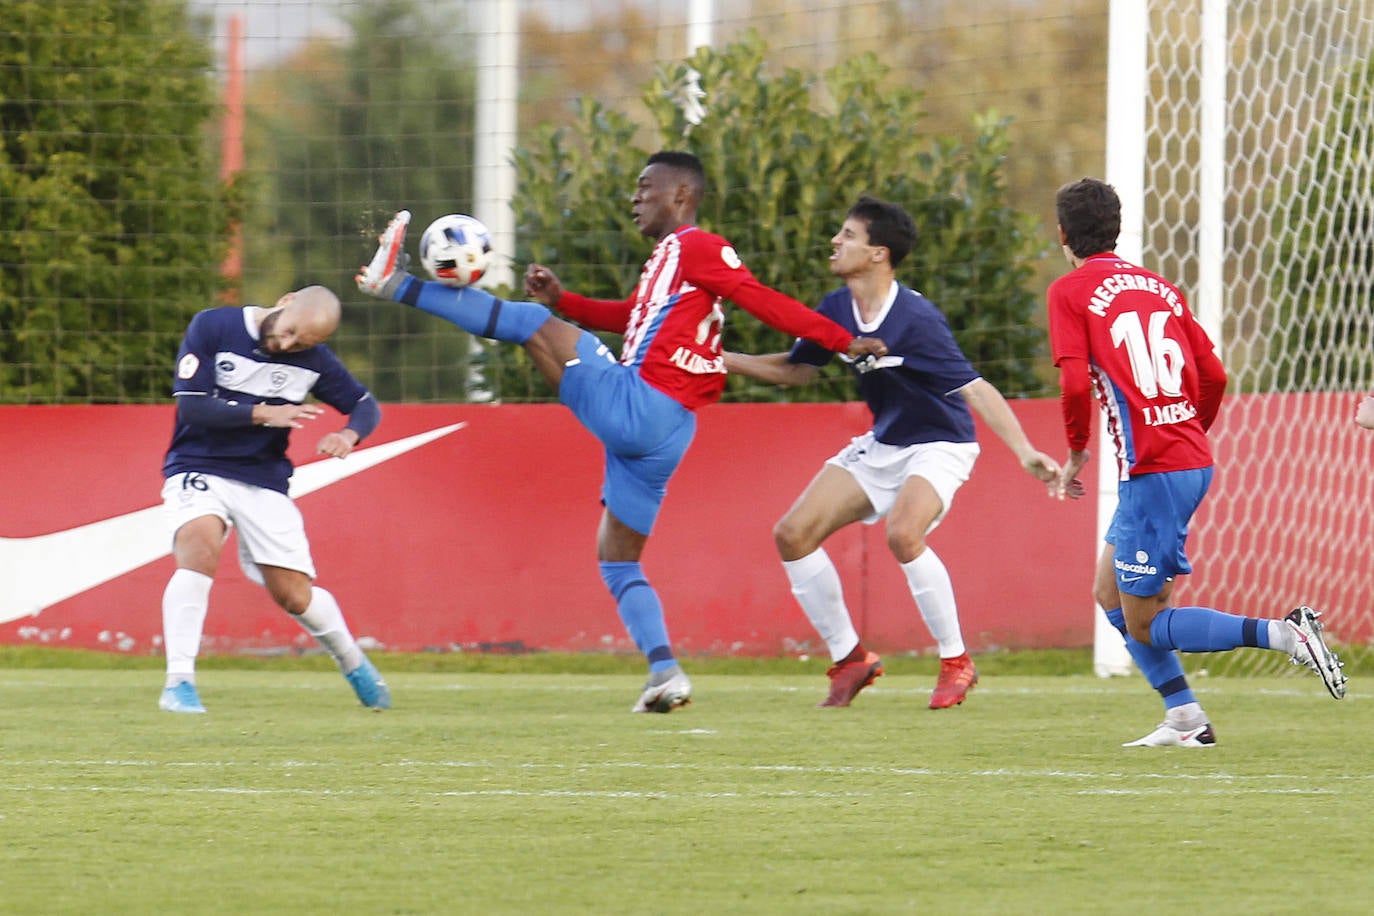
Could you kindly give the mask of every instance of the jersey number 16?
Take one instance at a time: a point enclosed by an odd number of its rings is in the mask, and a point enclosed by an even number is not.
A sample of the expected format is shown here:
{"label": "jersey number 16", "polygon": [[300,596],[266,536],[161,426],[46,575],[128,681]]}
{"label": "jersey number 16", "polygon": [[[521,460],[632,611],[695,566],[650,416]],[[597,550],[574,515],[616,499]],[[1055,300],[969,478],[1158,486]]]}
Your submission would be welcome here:
{"label": "jersey number 16", "polygon": [[1142,325],[1141,316],[1138,312],[1122,312],[1111,324],[1112,343],[1119,348],[1124,344],[1136,386],[1142,395],[1151,400],[1159,396],[1176,397],[1182,394],[1182,378],[1184,367],[1184,351],[1178,341],[1166,335],[1166,325],[1171,315],[1167,310],[1150,313],[1148,335]]}

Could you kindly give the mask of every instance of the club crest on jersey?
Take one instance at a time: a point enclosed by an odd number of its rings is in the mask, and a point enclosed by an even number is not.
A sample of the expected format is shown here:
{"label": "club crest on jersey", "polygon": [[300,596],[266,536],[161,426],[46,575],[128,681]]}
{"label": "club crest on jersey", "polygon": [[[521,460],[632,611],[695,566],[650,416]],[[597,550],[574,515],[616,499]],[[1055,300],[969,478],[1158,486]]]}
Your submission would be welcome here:
{"label": "club crest on jersey", "polygon": [[733,247],[728,245],[721,248],[721,257],[724,263],[731,269],[739,269],[742,265],[742,261]]}
{"label": "club crest on jersey", "polygon": [[197,356],[192,353],[188,353],[183,356],[178,365],[177,375],[183,380],[193,378],[199,367],[199,361]]}
{"label": "club crest on jersey", "polygon": [[289,380],[289,376],[284,370],[276,369],[270,373],[270,380],[271,390],[275,391],[279,391],[286,386]]}

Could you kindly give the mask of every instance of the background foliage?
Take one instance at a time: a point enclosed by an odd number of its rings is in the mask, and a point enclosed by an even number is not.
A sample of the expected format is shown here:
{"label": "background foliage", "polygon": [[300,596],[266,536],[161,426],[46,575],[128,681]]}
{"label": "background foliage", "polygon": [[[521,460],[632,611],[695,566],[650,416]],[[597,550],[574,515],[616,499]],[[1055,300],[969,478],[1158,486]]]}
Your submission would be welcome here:
{"label": "background foliage", "polygon": [[312,41],[252,89],[248,158],[272,165],[254,172],[260,178],[247,217],[248,259],[262,267],[245,293],[249,300],[270,305],[283,291],[322,282],[349,298],[342,329],[331,345],[383,401],[410,400],[436,390],[462,401],[468,388],[468,342],[419,312],[356,295],[352,276],[371,255],[377,235],[395,209],[408,208],[431,217],[471,209],[475,79],[471,63],[471,42],[462,28],[463,9],[455,10],[462,39],[454,40],[454,21],[420,0],[382,0],[349,8],[347,39]]}
{"label": "background foliage", "polygon": [[212,53],[183,4],[132,0],[14,0],[5,4],[0,43],[0,215],[0,347],[0,401],[58,403],[165,399],[170,391],[169,372],[184,325],[192,313],[212,303],[222,286],[216,269],[227,251],[227,227],[237,212],[234,193],[221,183],[205,130],[216,107],[216,89],[210,77]]}
{"label": "background foliage", "polygon": [[[190,313],[220,300],[270,304],[285,289],[321,281],[345,293],[348,309],[335,347],[386,401],[486,399],[495,383],[511,401],[548,396],[512,347],[470,361],[472,341],[435,320],[354,295],[350,278],[392,210],[409,205],[420,227],[439,213],[470,210],[477,28],[463,0],[295,0],[247,5],[225,0],[10,0],[0,33],[0,401],[16,403],[165,402],[170,355]],[[755,272],[809,302],[826,286],[825,239],[857,188],[884,193],[873,171],[930,231],[903,277],[947,310],[973,360],[1010,393],[1052,394],[1054,381],[1042,354],[1022,364],[1040,317],[1008,322],[1024,289],[1037,296],[1063,263],[1036,256],[1053,235],[1052,190],[1064,179],[1101,172],[1108,14],[1096,0],[966,3],[955,0],[857,0],[844,4],[744,0],[721,9],[721,41],[756,26],[766,35],[690,61],[703,74],[713,115],[688,134],[672,95],[688,63],[667,64],[684,45],[680,17],[645,0],[593,4],[578,13],[554,0],[521,0],[518,106],[521,153],[537,183],[521,185],[523,229],[522,258],[545,244],[585,292],[626,295],[646,249],[625,217],[625,200],[643,155],[665,145],[698,149],[715,170],[716,194],[702,222],[735,240]],[[1308,140],[1299,97],[1270,113],[1239,80],[1230,106],[1236,144],[1255,164],[1233,174],[1234,245],[1259,244],[1227,270],[1262,280],[1229,293],[1226,356],[1240,390],[1307,389],[1329,378],[1356,389],[1374,372],[1363,308],[1372,279],[1369,219],[1355,192],[1369,185],[1368,100],[1373,77],[1366,66],[1336,90],[1323,135]],[[247,165],[237,186],[218,175],[225,16],[245,10],[252,21],[335,16],[297,36],[261,28],[249,34]],[[1280,43],[1243,50],[1264,83],[1310,62],[1320,71],[1357,29],[1342,4],[1235,14],[1291,23]],[[1161,204],[1183,210],[1152,235],[1148,260],[1193,289],[1188,204]],[[229,300],[217,272],[236,220],[243,226],[244,274]],[[1163,87],[1158,120],[1180,137],[1191,106],[1183,85]],[[1160,2],[1154,25],[1196,31],[1188,2]],[[1291,147],[1305,172],[1295,181],[1261,161],[1266,149]],[[737,314],[730,345],[784,346]],[[834,150],[882,141],[896,144],[862,167]],[[1187,54],[1172,63],[1162,49],[1157,80],[1185,80]],[[1192,153],[1165,146],[1159,159],[1184,173]],[[847,381],[789,396],[841,396]],[[734,381],[729,397],[773,398]],[[807,210],[801,198],[822,177]]]}
{"label": "background foliage", "polygon": [[[189,315],[222,301],[270,305],[285,290],[322,282],[346,295],[346,319],[332,344],[384,400],[524,400],[549,397],[517,348],[483,350],[445,323],[353,294],[351,278],[391,211],[410,206],[418,229],[437,214],[471,210],[475,38],[462,2],[395,0],[339,5],[340,27],[294,43],[247,73],[246,168],[232,185],[219,175],[223,82],[219,25],[190,11],[214,7],[186,0],[17,0],[7,5],[0,46],[0,265],[0,400],[18,403],[165,402],[170,361]],[[546,22],[532,2],[521,23],[521,211],[522,257],[537,250],[588,293],[627,295],[648,247],[629,223],[626,200],[644,156],[663,145],[695,148],[711,163],[717,193],[702,221],[733,239],[758,275],[810,303],[832,282],[824,268],[826,241],[853,195],[864,189],[900,200],[930,229],[904,277],[948,310],[974,360],[1011,394],[1044,391],[1025,365],[1034,328],[1005,316],[1034,310],[1020,301],[1042,230],[1028,229],[1010,206],[1006,178],[1042,155],[1007,155],[1018,125],[946,100],[935,107],[941,135],[924,129],[923,97],[910,84],[938,86],[986,54],[966,46],[1000,38],[972,19],[941,49],[942,68],[916,67],[906,41],[882,51],[898,70],[879,65],[852,22],[833,22],[834,53],[813,57],[795,53],[811,40],[782,3],[767,29],[778,50],[752,38],[718,53],[703,51],[690,63],[704,74],[713,116],[688,135],[672,94],[688,66],[647,36],[663,26],[636,4],[588,13],[591,26],[567,31]],[[788,342],[739,314],[729,344],[743,348],[780,348]],[[242,228],[244,272],[233,290],[218,275],[236,225]],[[929,29],[928,8],[889,4],[884,16]],[[848,397],[849,382],[836,370],[840,382],[788,396]],[[1043,40],[1058,41],[1054,16],[1026,16]],[[731,398],[774,398],[778,392],[732,386]],[[1098,15],[1076,27],[1100,30]],[[1017,111],[1044,107],[1023,97]],[[582,92],[571,113],[561,100]]]}
{"label": "background foliage", "polygon": [[[1033,321],[1038,308],[1029,262],[1044,250],[1033,220],[1008,206],[1001,172],[1007,153],[1005,122],[990,114],[977,118],[972,142],[922,133],[921,94],[892,82],[889,69],[869,52],[815,76],[791,67],[773,74],[765,41],[752,36],[718,50],[702,48],[688,61],[662,68],[642,96],[657,125],[656,147],[638,145],[633,118],[584,96],[576,126],[546,129],[516,154],[519,187],[520,259],[553,267],[568,289],[615,299],[630,294],[650,245],[628,220],[628,200],[645,158],[657,148],[686,148],[703,158],[711,190],[700,214],[700,225],[731,240],[758,279],[814,305],[837,282],[827,269],[831,239],[857,195],[868,192],[904,205],[915,218],[922,237],[898,274],[942,307],[966,352],[987,378],[1011,396],[1039,389],[1035,367],[1044,337]],[[786,350],[792,340],[736,309],[727,323],[726,347],[751,352]],[[737,400],[853,398],[852,387],[843,382],[793,396],[732,377],[729,396]],[[681,101],[692,71],[699,72],[708,114],[699,125],[687,122]],[[503,393],[519,386],[528,366],[520,359],[491,366],[486,377]]]}

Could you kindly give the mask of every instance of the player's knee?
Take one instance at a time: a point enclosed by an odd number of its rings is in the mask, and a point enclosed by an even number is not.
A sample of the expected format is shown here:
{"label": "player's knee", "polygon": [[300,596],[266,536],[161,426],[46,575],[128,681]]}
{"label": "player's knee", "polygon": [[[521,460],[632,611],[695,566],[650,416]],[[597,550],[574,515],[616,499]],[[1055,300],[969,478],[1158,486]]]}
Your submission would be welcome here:
{"label": "player's knee", "polygon": [[187,569],[213,578],[217,572],[220,556],[219,545],[207,542],[178,542],[174,554],[177,568]]}
{"label": "player's knee", "polygon": [[1114,584],[1109,588],[1100,586],[1095,588],[1093,595],[1094,599],[1099,606],[1105,610],[1109,610],[1121,606],[1122,602],[1120,595]]}
{"label": "player's knee", "polygon": [[813,552],[818,546],[808,534],[804,527],[796,523],[789,517],[785,516],[774,525],[773,536],[777,550],[784,560],[798,559]]}
{"label": "player's knee", "polygon": [[310,594],[308,590],[303,594],[293,591],[283,593],[275,593],[273,597],[282,609],[294,616],[299,616],[305,613],[310,604]]}
{"label": "player's knee", "polygon": [[887,532],[887,542],[890,550],[899,563],[908,563],[920,556],[926,549],[926,544],[923,533],[895,529],[889,526]]}
{"label": "player's knee", "polygon": [[282,576],[269,577],[267,585],[273,600],[285,611],[294,616],[300,616],[308,609],[313,598],[310,580],[303,575],[299,577],[291,576],[283,580]]}
{"label": "player's knee", "polygon": [[1126,622],[1127,630],[1128,635],[1137,642],[1147,645],[1151,645],[1150,632],[1150,621],[1142,622],[1128,618]]}

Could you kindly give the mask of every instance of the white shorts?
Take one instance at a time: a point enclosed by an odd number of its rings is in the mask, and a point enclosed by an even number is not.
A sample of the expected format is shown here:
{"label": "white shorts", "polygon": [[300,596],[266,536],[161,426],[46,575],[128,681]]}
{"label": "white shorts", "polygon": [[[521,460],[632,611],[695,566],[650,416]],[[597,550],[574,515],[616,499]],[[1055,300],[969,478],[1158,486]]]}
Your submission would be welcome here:
{"label": "white shorts", "polygon": [[173,534],[186,523],[203,516],[214,515],[238,531],[238,552],[240,564],[249,579],[260,585],[265,583],[258,564],[300,571],[313,579],[316,574],[300,511],[289,497],[279,492],[208,474],[180,473],[166,479],[162,492],[163,503]]}
{"label": "white shorts", "polygon": [[918,476],[929,482],[941,500],[942,509],[929,528],[934,528],[948,511],[957,490],[968,480],[981,448],[976,442],[936,442],[897,446],[880,443],[870,431],[851,440],[850,444],[825,463],[851,473],[876,511],[863,522],[871,525],[883,518],[891,511],[901,486],[911,477]]}

